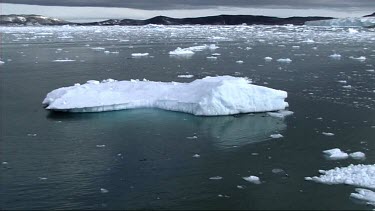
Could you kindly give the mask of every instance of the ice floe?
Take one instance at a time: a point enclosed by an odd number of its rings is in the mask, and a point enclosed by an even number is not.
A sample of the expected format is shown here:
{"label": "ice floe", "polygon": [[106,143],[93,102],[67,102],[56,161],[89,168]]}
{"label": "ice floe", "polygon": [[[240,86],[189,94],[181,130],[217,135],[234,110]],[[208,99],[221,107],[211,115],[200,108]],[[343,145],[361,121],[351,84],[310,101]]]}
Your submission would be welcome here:
{"label": "ice floe", "polygon": [[215,45],[216,44],[212,44],[208,45],[207,44],[199,46],[194,46],[186,48],[182,48],[178,47],[178,48],[174,50],[169,52],[170,55],[191,55],[198,51],[202,51],[206,49],[213,50],[218,49],[216,48],[220,48]]}
{"label": "ice floe", "polygon": [[267,112],[268,115],[273,117],[282,118],[286,117],[287,116],[294,114],[294,112],[292,111],[285,110],[281,110],[277,112]]}
{"label": "ice floe", "polygon": [[149,56],[149,53],[132,53],[131,56],[134,57],[140,57]]}
{"label": "ice floe", "polygon": [[364,159],[365,158],[365,154],[362,152],[353,152],[355,153],[350,153],[349,156],[354,159]]}
{"label": "ice floe", "polygon": [[260,179],[259,177],[255,176],[249,176],[247,177],[243,177],[244,180],[250,182],[254,184],[261,184]]}
{"label": "ice floe", "polygon": [[179,75],[176,77],[181,78],[192,78],[195,76],[193,75]]}
{"label": "ice floe", "polygon": [[328,157],[330,159],[334,160],[345,159],[349,157],[350,156],[346,153],[342,151],[338,148],[333,148],[335,149],[326,150],[322,152],[325,153]]}
{"label": "ice floe", "polygon": [[58,60],[53,60],[53,62],[73,62],[77,60],[67,59],[56,59]]}
{"label": "ice floe", "polygon": [[375,192],[371,190],[361,188],[357,188],[355,189],[356,193],[352,193],[351,192],[350,197],[367,202],[367,204],[369,204],[375,206]]}
{"label": "ice floe", "polygon": [[289,63],[293,61],[289,58],[279,58],[281,59],[277,59],[277,62]]}
{"label": "ice floe", "polygon": [[271,134],[270,137],[276,139],[285,137],[283,135],[279,134]]}
{"label": "ice floe", "polygon": [[333,169],[329,170],[318,170],[323,175],[311,177],[305,177],[305,180],[308,180],[320,183],[332,185],[333,184],[344,184],[374,189],[375,187],[375,165],[366,165],[362,164],[354,165],[352,164],[346,167],[337,167]]}
{"label": "ice floe", "polygon": [[85,84],[60,88],[48,93],[46,97],[43,101],[43,105],[49,110],[73,112],[94,112],[140,108],[157,108],[174,111],[190,113],[196,115],[212,116],[217,115],[229,115],[241,113],[262,112],[283,110],[288,107],[288,103],[284,101],[287,96],[287,92],[250,84],[251,82],[246,78],[227,76],[218,76],[216,77],[206,77],[202,79],[198,79],[190,83],[164,82],[141,81],[137,80],[123,81],[107,80],[100,82],[92,80]]}

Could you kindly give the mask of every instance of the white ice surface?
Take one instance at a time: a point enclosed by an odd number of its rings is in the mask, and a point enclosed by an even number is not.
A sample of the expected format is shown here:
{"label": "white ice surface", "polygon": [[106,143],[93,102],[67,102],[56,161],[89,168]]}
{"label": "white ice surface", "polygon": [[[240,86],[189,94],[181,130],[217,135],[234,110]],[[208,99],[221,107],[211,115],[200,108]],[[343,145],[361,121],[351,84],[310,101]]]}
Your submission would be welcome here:
{"label": "white ice surface", "polygon": [[289,63],[293,61],[289,58],[281,58],[276,60],[279,62],[280,62]]}
{"label": "white ice surface", "polygon": [[126,109],[143,108],[157,108],[174,111],[190,113],[196,115],[212,116],[217,115],[229,115],[241,113],[259,112],[276,111],[285,109],[289,104],[284,101],[287,96],[287,92],[250,84],[250,82],[247,78],[243,78],[228,76],[218,76],[216,77],[206,77],[202,79],[198,79],[190,83],[164,82],[141,81],[137,80],[125,81],[116,81],[111,79],[100,82],[92,80],[85,84],[60,88],[48,93],[43,102],[47,109],[52,110],[75,112],[95,112]]}
{"label": "white ice surface", "polygon": [[260,178],[256,176],[250,176],[248,177],[243,177],[244,180],[255,184],[260,184],[261,182],[260,183]]}
{"label": "white ice surface", "polygon": [[215,44],[209,44],[211,45],[204,44],[206,45],[194,46],[186,48],[182,48],[178,47],[178,48],[174,50],[169,52],[170,55],[191,55],[198,51],[202,51],[207,49],[212,50],[214,50],[218,48]]}
{"label": "white ice surface", "polygon": [[372,205],[375,206],[375,192],[367,189],[357,188],[355,189],[357,193],[351,193],[351,197],[359,200],[366,201],[367,203]]}
{"label": "white ice surface", "polygon": [[149,55],[149,53],[132,53],[131,56],[136,57],[150,56]]}
{"label": "white ice surface", "polygon": [[354,159],[364,159],[365,158],[365,154],[362,152],[353,152],[355,153],[350,153],[349,156]]}
{"label": "white ice surface", "polygon": [[275,139],[282,138],[283,138],[283,135],[279,134],[271,134],[270,137]]}
{"label": "white ice surface", "polygon": [[337,160],[340,159],[345,159],[349,157],[350,156],[346,153],[342,151],[338,148],[333,148],[335,149],[326,150],[322,152],[324,153],[329,157],[327,158]]}
{"label": "white ice surface", "polygon": [[305,179],[325,184],[344,184],[374,189],[375,187],[375,165],[365,165],[361,164],[355,165],[352,164],[347,167],[340,167],[342,168],[337,167],[333,169],[329,170],[318,170],[323,175],[311,177],[305,177]]}
{"label": "white ice surface", "polygon": [[277,112],[267,112],[268,115],[274,117],[280,118],[284,118],[285,117],[293,114],[295,112],[291,111],[285,110],[281,110]]}

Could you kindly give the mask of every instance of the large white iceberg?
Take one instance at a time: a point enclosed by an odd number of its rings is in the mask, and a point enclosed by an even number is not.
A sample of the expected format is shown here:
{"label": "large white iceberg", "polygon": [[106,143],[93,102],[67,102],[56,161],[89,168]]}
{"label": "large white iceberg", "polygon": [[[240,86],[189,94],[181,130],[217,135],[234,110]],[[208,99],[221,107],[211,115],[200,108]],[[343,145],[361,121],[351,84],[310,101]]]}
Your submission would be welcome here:
{"label": "large white iceberg", "polygon": [[174,111],[190,113],[196,115],[212,116],[219,115],[229,115],[241,113],[260,112],[283,110],[289,105],[284,101],[287,96],[287,92],[250,84],[251,82],[247,78],[243,78],[228,76],[218,76],[216,77],[206,77],[202,79],[198,79],[190,83],[164,82],[141,81],[137,80],[125,81],[116,81],[112,79],[105,80],[101,82],[97,81],[89,81],[83,85],[77,84],[73,86],[60,88],[48,93],[43,102],[47,109],[51,110],[73,112],[94,112],[140,108],[157,108]]}

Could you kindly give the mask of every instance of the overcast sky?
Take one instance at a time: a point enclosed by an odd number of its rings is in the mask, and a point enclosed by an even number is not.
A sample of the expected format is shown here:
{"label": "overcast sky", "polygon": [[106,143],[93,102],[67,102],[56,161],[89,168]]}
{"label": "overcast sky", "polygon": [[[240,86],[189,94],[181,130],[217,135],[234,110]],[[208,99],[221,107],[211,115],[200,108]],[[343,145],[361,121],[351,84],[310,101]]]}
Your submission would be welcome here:
{"label": "overcast sky", "polygon": [[97,20],[113,18],[123,18],[146,19],[158,15],[162,15],[179,18],[184,17],[192,17],[225,14],[264,15],[281,17],[300,16],[322,16],[345,17],[362,16],[375,12],[375,0],[1,0],[1,14],[38,14],[60,18],[72,21],[81,20]]}

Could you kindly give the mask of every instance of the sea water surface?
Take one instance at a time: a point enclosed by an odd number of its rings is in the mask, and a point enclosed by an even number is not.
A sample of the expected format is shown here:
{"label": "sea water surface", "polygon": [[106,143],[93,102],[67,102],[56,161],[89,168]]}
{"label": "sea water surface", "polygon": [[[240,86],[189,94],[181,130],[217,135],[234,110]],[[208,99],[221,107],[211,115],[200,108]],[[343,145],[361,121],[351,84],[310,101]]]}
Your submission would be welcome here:
{"label": "sea water surface", "polygon": [[[370,210],[374,208],[349,198],[355,187],[342,185],[326,185],[303,180],[307,176],[319,175],[318,170],[326,170],[351,164],[375,164],[375,29],[359,29],[355,31],[344,28],[289,26],[163,26],[149,25],[138,27],[105,26],[97,27],[1,27],[1,31],[0,78],[1,90],[0,159],[1,163],[0,198],[0,209],[294,209]],[[265,114],[246,114],[217,117],[204,117],[155,109],[139,109],[97,113],[59,113],[45,110],[41,103],[47,93],[57,88],[93,80],[114,79],[118,80],[145,79],[156,81],[189,82],[199,78],[217,75],[229,75],[250,78],[255,84],[288,91],[289,110],[295,113],[283,119],[271,117]],[[327,160],[321,151],[338,147],[346,152],[363,151],[366,155],[366,160]],[[206,49],[189,56],[169,56],[169,50],[213,43],[220,48],[213,50]],[[262,184],[254,184],[242,179],[251,175],[258,176]],[[131,53],[149,53],[149,56],[134,58]],[[292,63],[277,62],[282,58],[290,58]],[[284,138],[272,139],[271,134],[282,134]],[[333,53],[341,54],[341,58],[330,58]],[[180,78],[179,75],[193,75],[193,78]],[[263,57],[272,57],[273,61],[266,61]],[[323,132],[335,134],[326,137]],[[213,54],[218,59],[208,58]],[[354,59],[363,56],[367,59]]]}

